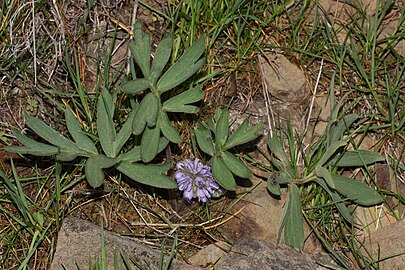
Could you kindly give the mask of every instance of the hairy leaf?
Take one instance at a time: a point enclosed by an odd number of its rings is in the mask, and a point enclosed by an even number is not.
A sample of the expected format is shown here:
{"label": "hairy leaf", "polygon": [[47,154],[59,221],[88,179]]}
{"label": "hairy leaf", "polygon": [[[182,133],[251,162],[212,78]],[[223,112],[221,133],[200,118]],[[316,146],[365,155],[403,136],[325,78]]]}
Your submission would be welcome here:
{"label": "hairy leaf", "polygon": [[145,78],[139,78],[137,79],[131,80],[126,82],[122,84],[122,90],[126,93],[134,95],[139,93],[149,88],[150,88],[150,84],[148,80]]}
{"label": "hairy leaf", "polygon": [[339,148],[347,144],[343,141],[338,141],[333,143],[332,143],[326,150],[322,157],[321,158],[318,163],[319,166],[323,166],[336,152]]}
{"label": "hairy leaf", "polygon": [[146,163],[150,162],[151,161],[155,158],[158,153],[159,140],[160,136],[160,128],[157,124],[155,127],[149,128],[151,127],[146,127],[141,140],[141,153],[142,161]]}
{"label": "hairy leaf", "polygon": [[[141,146],[135,146],[129,151],[121,155],[117,158],[119,162],[120,161],[123,161],[132,163],[134,162],[138,162],[142,160],[141,155]],[[159,153],[165,149],[169,142],[166,138],[162,137],[160,137],[158,147],[158,153]]]}
{"label": "hairy leaf", "polygon": [[344,116],[339,122],[331,126],[330,130],[329,131],[329,139],[330,137],[329,145],[342,139],[344,132],[357,120],[359,116],[355,114],[351,114]]}
{"label": "hairy leaf", "polygon": [[299,188],[294,184],[290,185],[289,186],[288,199],[288,203],[286,217],[285,229],[284,233],[285,239],[285,243],[290,246],[296,249],[301,249],[304,242],[304,228],[302,214],[302,209],[299,191]]}
{"label": "hairy leaf", "polygon": [[94,188],[100,187],[103,184],[104,180],[104,173],[102,169],[107,168],[114,166],[116,160],[103,155],[99,155],[88,158],[88,159],[85,166],[85,172],[86,178],[89,184]]}
{"label": "hairy leaf", "polygon": [[335,185],[330,172],[325,168],[321,166],[317,165],[319,166],[316,166],[315,171],[317,176],[323,178],[330,188],[335,189]]}
{"label": "hairy leaf", "polygon": [[134,120],[135,114],[136,111],[131,111],[131,112],[116,137],[116,138],[113,143],[113,154],[115,158],[119,153],[124,145],[127,141],[131,135],[132,131],[132,125]]}
{"label": "hairy leaf", "polygon": [[164,68],[168,62],[171,54],[172,48],[172,40],[170,36],[163,38],[160,42],[156,50],[153,62],[152,61],[151,77],[151,81],[155,84],[162,73],[162,72]]}
{"label": "hairy leaf", "polygon": [[270,150],[273,155],[281,161],[286,164],[290,161],[289,160],[286,154],[285,154],[283,145],[281,141],[278,137],[274,135],[272,138],[270,134],[268,136],[268,140],[267,142]]}
{"label": "hairy leaf", "polygon": [[223,150],[227,150],[232,148],[236,146],[244,144],[254,140],[258,137],[257,133],[261,130],[263,126],[262,124],[258,124],[249,129],[248,126],[248,120],[245,120],[237,130],[232,134],[229,137],[223,148]]}
{"label": "hairy leaf", "polygon": [[177,189],[177,184],[171,178],[161,174],[171,169],[172,163],[168,163],[159,165],[146,165],[134,163],[126,162],[121,162],[117,167],[118,170],[137,182],[147,185],[159,188],[170,189]]}
{"label": "hairy leaf", "polygon": [[218,157],[213,157],[212,162],[212,173],[215,179],[223,188],[227,190],[231,190],[231,191],[236,189],[236,183],[234,178],[231,172],[226,166],[222,160]]}
{"label": "hairy leaf", "polygon": [[129,46],[132,54],[136,62],[140,68],[145,78],[150,78],[150,57],[151,53],[150,38],[150,34],[142,31],[142,27],[141,23],[137,22],[134,28],[135,35],[134,36],[134,41],[129,41]]}
{"label": "hairy leaf", "polygon": [[81,125],[74,115],[70,110],[71,109],[66,108],[65,110],[65,114],[66,124],[69,132],[76,143],[77,147],[91,154],[95,155],[99,152],[98,151],[95,145],[91,139],[87,136],[85,134],[83,130]]}
{"label": "hairy leaf", "polygon": [[356,150],[354,151],[347,151],[342,154],[344,155],[334,157],[334,158],[329,161],[328,164],[333,165],[340,167],[359,167],[369,165],[378,162],[386,160],[383,156],[378,153],[372,151],[364,150]]}
{"label": "hairy leaf", "polygon": [[157,120],[158,111],[159,105],[159,101],[157,97],[152,93],[148,93],[142,100],[139,107],[136,112],[133,122],[133,132],[135,135],[139,135],[144,131],[146,123],[148,123],[148,126],[151,127],[155,125]]}
{"label": "hairy leaf", "polygon": [[190,113],[194,113],[198,112],[199,108],[195,106],[187,104],[193,103],[199,101],[203,98],[204,94],[202,90],[200,85],[197,86],[192,88],[180,94],[175,96],[163,103],[163,109],[168,112],[177,112]]}
{"label": "hairy leaf", "polygon": [[349,199],[360,205],[365,206],[370,206],[378,204],[383,202],[383,197],[376,191],[365,184],[355,179],[348,178],[340,175],[332,174],[332,177],[334,181],[335,185],[337,191]]}
{"label": "hairy leaf", "polygon": [[181,142],[181,137],[177,131],[172,125],[165,111],[161,111],[158,119],[158,123],[163,135],[170,141],[177,144]]}
{"label": "hairy leaf", "polygon": [[240,177],[245,178],[249,178],[252,176],[252,172],[247,168],[245,164],[232,154],[226,151],[225,151],[223,152],[222,152],[220,158],[221,156],[222,160],[228,169],[234,174]]}
{"label": "hairy leaf", "polygon": [[216,148],[221,150],[226,141],[228,137],[229,133],[229,119],[228,110],[225,109],[220,116],[216,124],[215,135],[215,140]]}
{"label": "hairy leaf", "polygon": [[113,158],[114,157],[113,148],[113,143],[116,137],[115,127],[113,121],[113,114],[111,102],[111,97],[107,91],[103,91],[104,94],[99,96],[97,106],[97,130],[101,145],[103,150],[106,155]]}
{"label": "hairy leaf", "polygon": [[195,133],[198,145],[201,150],[207,154],[211,156],[214,156],[214,150],[212,136],[211,131],[206,127],[200,123],[199,123],[197,128],[195,129]]}

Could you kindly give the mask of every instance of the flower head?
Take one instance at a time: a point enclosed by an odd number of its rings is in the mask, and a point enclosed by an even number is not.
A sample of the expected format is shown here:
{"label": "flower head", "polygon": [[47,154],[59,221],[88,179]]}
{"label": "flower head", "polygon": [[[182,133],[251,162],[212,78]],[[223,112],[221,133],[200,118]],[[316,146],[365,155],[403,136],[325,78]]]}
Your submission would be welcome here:
{"label": "flower head", "polygon": [[176,165],[177,170],[175,174],[175,177],[178,184],[179,190],[183,191],[183,198],[188,201],[194,198],[198,197],[199,201],[204,203],[209,201],[213,194],[217,194],[221,189],[219,185],[215,180],[212,175],[210,166],[206,165],[203,165],[199,159],[191,160],[188,159],[182,162],[178,162]]}

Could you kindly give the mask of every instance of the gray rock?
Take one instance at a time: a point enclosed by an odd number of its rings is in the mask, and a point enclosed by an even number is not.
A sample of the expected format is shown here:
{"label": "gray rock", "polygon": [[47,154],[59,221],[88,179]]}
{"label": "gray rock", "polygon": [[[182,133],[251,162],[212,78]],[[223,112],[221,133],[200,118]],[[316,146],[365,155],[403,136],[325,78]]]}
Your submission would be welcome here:
{"label": "gray rock", "polygon": [[214,268],[216,270],[240,270],[263,269],[283,270],[300,269],[306,269],[310,270],[317,269],[326,269],[316,263],[314,256],[300,253],[288,247],[276,247],[275,245],[258,240],[247,238],[243,238],[234,245],[231,252],[224,256]]}
{"label": "gray rock", "polygon": [[[100,260],[102,244],[101,241],[101,232],[100,227],[93,224],[87,221],[75,218],[66,218],[59,233],[56,250],[53,261],[51,266],[51,270],[74,269],[78,269],[77,266],[81,269],[88,269],[90,259],[94,265],[96,259]],[[134,240],[122,237],[116,234],[104,230],[105,238],[105,245],[107,257],[107,269],[114,269],[114,252],[120,258],[120,253],[128,259],[132,259],[144,269],[158,269],[159,264],[160,252],[150,248],[141,243],[135,242]],[[192,270],[203,269],[199,267],[194,267],[177,260],[173,260],[170,269]],[[131,263],[131,269],[140,269],[135,264]],[[121,269],[125,269],[121,259],[120,261]],[[164,262],[167,262],[167,255]]]}

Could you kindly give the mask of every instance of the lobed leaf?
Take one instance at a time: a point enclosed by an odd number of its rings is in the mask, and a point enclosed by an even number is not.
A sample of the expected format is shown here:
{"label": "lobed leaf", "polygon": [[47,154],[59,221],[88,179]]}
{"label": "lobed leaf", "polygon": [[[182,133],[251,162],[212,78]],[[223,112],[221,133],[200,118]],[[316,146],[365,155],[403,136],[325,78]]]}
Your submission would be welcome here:
{"label": "lobed leaf", "polygon": [[163,109],[168,112],[177,112],[190,113],[194,113],[198,112],[199,108],[195,106],[191,105],[186,105],[192,103],[199,101],[203,98],[204,94],[201,85],[197,86],[192,88],[180,94],[175,96],[163,103]]}
{"label": "lobed leaf", "polygon": [[149,88],[150,88],[150,83],[148,79],[144,78],[137,78],[139,79],[134,79],[126,82],[121,85],[122,90],[126,93],[134,95],[139,93]]}
{"label": "lobed leaf", "polygon": [[134,33],[135,31],[134,40],[129,42],[129,46],[132,54],[136,62],[140,68],[144,76],[148,79],[150,76],[150,57],[151,53],[150,38],[150,34],[142,31],[142,27],[141,23],[137,22],[134,27]]}
{"label": "lobed leaf", "polygon": [[[138,162],[142,160],[141,155],[141,146],[135,146],[134,148],[127,152],[121,155],[117,158],[118,162],[122,161],[134,163],[132,162]],[[162,137],[160,137],[158,145],[158,153],[159,153],[165,149],[169,142],[166,138]]]}
{"label": "lobed leaf", "polygon": [[228,110],[224,109],[226,110],[223,110],[216,124],[215,133],[215,144],[217,149],[222,149],[228,137],[229,133],[229,119]]}
{"label": "lobed leaf", "polygon": [[143,184],[159,188],[170,189],[177,189],[177,183],[170,178],[161,174],[171,168],[172,164],[171,162],[165,164],[155,165],[146,165],[134,163],[129,163],[131,162],[124,161],[117,166],[117,170],[118,170],[126,175],[130,178],[142,184]]}
{"label": "lobed leaf", "polygon": [[236,183],[234,178],[231,172],[226,166],[222,160],[218,157],[213,157],[212,162],[212,173],[215,179],[223,188],[227,190],[231,190],[231,191],[236,189]]}
{"label": "lobed leaf", "polygon": [[98,153],[98,151],[95,145],[91,139],[87,136],[85,134],[82,128],[82,126],[71,111],[70,109],[66,108],[65,110],[65,114],[66,124],[69,132],[76,143],[77,147],[84,151],[85,151],[93,155],[99,154]]}
{"label": "lobed leaf", "polygon": [[172,125],[165,111],[162,110],[160,113],[158,120],[158,124],[161,130],[163,135],[170,141],[177,144],[181,142],[182,138],[181,137],[177,131]]}
{"label": "lobed leaf", "polygon": [[201,150],[207,154],[211,156],[214,156],[214,150],[212,136],[211,131],[206,127],[200,123],[199,123],[197,128],[195,128],[195,133],[198,145]]}
{"label": "lobed leaf", "polygon": [[27,114],[26,113],[25,118],[29,127],[36,133],[41,137],[52,144],[61,148],[65,148],[74,150],[79,153],[80,151],[75,144],[75,143],[61,135],[56,131],[46,124],[40,120],[34,117]]}
{"label": "lobed leaf", "polygon": [[303,222],[301,201],[299,192],[299,188],[294,184],[290,185],[289,184],[288,203],[286,217],[284,234],[285,238],[285,243],[290,246],[296,249],[301,249],[304,242],[304,227]]}
{"label": "lobed leaf", "polygon": [[332,177],[334,181],[335,185],[337,191],[349,199],[358,204],[364,206],[370,206],[382,203],[384,198],[376,191],[370,187],[363,183],[355,179],[348,178],[340,175],[332,174]]}
{"label": "lobed leaf", "polygon": [[146,123],[150,127],[154,126],[156,124],[158,113],[159,105],[159,101],[157,97],[152,93],[148,93],[142,100],[139,107],[136,112],[135,115],[132,128],[133,128],[133,132],[135,135],[139,135],[144,131]]}
{"label": "lobed leaf", "polygon": [[232,154],[226,151],[225,151],[221,153],[221,158],[223,162],[230,171],[234,174],[242,178],[249,178],[252,176],[252,172],[247,168],[245,164]]}
{"label": "lobed leaf", "polygon": [[118,134],[117,135],[113,143],[113,154],[115,158],[119,153],[124,145],[127,141],[131,135],[132,131],[132,126],[135,116],[136,111],[133,110],[129,115]]}
{"label": "lobed leaf", "polygon": [[172,39],[170,36],[163,38],[160,42],[155,52],[154,58],[152,63],[151,76],[151,82],[155,84],[162,73],[170,58],[171,53],[172,49]]}
{"label": "lobed leaf", "polygon": [[160,93],[163,93],[177,86],[189,78],[200,69],[204,62],[204,60],[200,58],[204,52],[205,48],[205,39],[206,38],[202,37],[186,50],[182,56],[167,70],[159,80],[157,84],[157,88]]}
{"label": "lobed leaf", "polygon": [[107,157],[103,155],[99,155],[91,157],[86,161],[85,168],[85,172],[86,178],[91,187],[95,188],[99,187],[103,184],[104,180],[104,173],[102,169],[114,166],[115,162],[115,160]]}
{"label": "lobed leaf", "polygon": [[263,126],[262,124],[258,124],[249,129],[248,126],[248,120],[245,120],[234,133],[229,136],[229,138],[225,144],[223,148],[223,150],[227,150],[232,148],[238,145],[241,145],[256,139],[258,137],[257,133],[261,130]]}

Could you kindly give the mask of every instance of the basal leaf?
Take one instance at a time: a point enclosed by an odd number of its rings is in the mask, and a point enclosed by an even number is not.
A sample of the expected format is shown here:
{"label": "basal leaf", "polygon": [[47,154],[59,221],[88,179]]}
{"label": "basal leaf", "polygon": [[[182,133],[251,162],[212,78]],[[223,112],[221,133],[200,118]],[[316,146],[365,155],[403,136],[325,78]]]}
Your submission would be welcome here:
{"label": "basal leaf", "polygon": [[126,82],[121,85],[123,91],[126,93],[134,95],[139,93],[149,88],[150,88],[150,84],[148,80],[145,78],[139,78],[137,79],[131,80]]}
{"label": "basal leaf", "polygon": [[113,143],[113,152],[115,158],[119,153],[124,145],[132,134],[132,125],[134,120],[135,114],[136,111],[131,111],[131,112],[125,122],[121,129],[117,135],[116,138]]}
{"label": "basal leaf", "polygon": [[[142,160],[141,155],[141,146],[135,146],[134,148],[124,154],[120,155],[117,159],[118,160],[117,162],[123,161],[132,163],[134,162],[138,162]],[[158,153],[159,153],[165,149],[169,142],[166,138],[162,137],[160,137],[158,147]]]}
{"label": "basal leaf", "polygon": [[157,84],[158,92],[163,93],[175,87],[191,77],[194,73],[198,71],[203,64],[204,60],[200,58],[204,52],[205,48],[205,39],[206,38],[202,37],[194,44],[186,50],[182,56],[167,70],[159,80]]}
{"label": "basal leaf", "polygon": [[231,191],[236,189],[236,183],[234,178],[231,172],[226,166],[222,160],[218,157],[213,157],[212,162],[212,173],[215,179],[223,188],[227,190],[231,190]]}
{"label": "basal leaf", "polygon": [[351,114],[344,116],[339,122],[331,126],[330,130],[328,131],[330,132],[329,136],[330,138],[329,145],[340,140],[342,140],[344,132],[357,120],[359,116],[355,114]]}
{"label": "basal leaf", "polygon": [[360,205],[365,206],[370,206],[378,204],[383,202],[383,197],[376,191],[365,184],[355,179],[348,178],[340,175],[332,174],[332,177],[334,181],[335,185],[337,191],[349,199]]}
{"label": "basal leaf", "polygon": [[158,123],[163,135],[170,141],[177,144],[178,143],[180,143],[182,139],[178,132],[177,131],[173,126],[170,121],[165,111],[161,111],[158,119]]}
{"label": "basal leaf", "polygon": [[146,123],[148,123],[148,126],[154,126],[156,122],[157,118],[159,103],[159,102],[156,96],[152,93],[148,93],[142,100],[139,107],[136,111],[133,123],[133,133],[136,135],[140,135],[143,131],[145,128]]}
{"label": "basal leaf", "polygon": [[145,78],[150,78],[150,57],[151,53],[150,38],[150,34],[142,31],[142,25],[138,21],[135,25],[134,30],[135,33],[134,40],[129,42],[129,46],[132,54],[136,62],[140,68]]}
{"label": "basal leaf", "polygon": [[303,222],[301,201],[299,192],[299,188],[294,184],[289,185],[288,200],[288,208],[287,206],[288,211],[286,214],[286,220],[284,233],[285,239],[285,243],[290,246],[296,249],[301,249],[304,242],[304,227]]}
{"label": "basal leaf", "polygon": [[281,194],[280,184],[274,181],[272,177],[270,175],[267,180],[267,188],[270,193],[276,196],[280,196]]}
{"label": "basal leaf", "polygon": [[37,156],[49,156],[57,154],[59,150],[58,147],[57,147],[42,143],[36,141],[23,134],[19,131],[15,129],[13,129],[13,133],[17,139],[19,141],[26,146],[5,146],[5,149],[8,151],[17,153],[22,154],[29,154]]}
{"label": "basal leaf", "polygon": [[103,184],[104,180],[104,173],[102,169],[107,168],[114,166],[114,165],[116,161],[115,160],[103,155],[99,155],[88,158],[88,159],[85,166],[85,172],[86,178],[89,184],[94,188],[100,187]]}
{"label": "basal leaf", "polygon": [[338,141],[333,143],[326,149],[326,150],[322,157],[321,158],[318,163],[319,166],[323,166],[336,152],[339,148],[346,145],[347,143],[343,141]]}
{"label": "basal leaf", "polygon": [[165,111],[172,112],[194,113],[198,112],[199,108],[195,106],[190,105],[186,105],[192,103],[199,101],[203,98],[204,94],[202,90],[200,85],[197,86],[192,88],[180,94],[175,96],[163,103],[163,108]]}
{"label": "basal leaf", "polygon": [[317,176],[324,179],[327,184],[330,188],[335,189],[335,185],[330,172],[325,168],[321,166],[317,165],[319,166],[316,166],[315,171]]}
{"label": "basal leaf", "polygon": [[271,154],[272,154],[281,161],[286,164],[290,161],[289,160],[286,154],[285,154],[283,145],[281,141],[278,137],[274,135],[272,138],[270,134],[268,136],[268,141],[267,141]]}
{"label": "basal leaf", "polygon": [[211,156],[214,156],[214,150],[212,136],[211,131],[206,127],[200,123],[199,123],[197,128],[195,129],[195,133],[198,145],[201,150],[207,154]]}
{"label": "basal leaf", "polygon": [[69,132],[76,143],[77,147],[91,154],[95,155],[99,152],[98,151],[95,145],[91,139],[87,136],[85,134],[83,130],[81,125],[74,115],[70,110],[71,109],[66,108],[65,110],[65,114],[66,124]]}
{"label": "basal leaf", "polygon": [[170,169],[172,165],[171,163],[160,165],[146,165],[134,163],[126,162],[121,162],[117,167],[118,170],[137,182],[147,185],[159,188],[170,189],[177,189],[177,183],[170,178],[161,174]]}
{"label": "basal leaf", "polygon": [[115,129],[113,121],[113,108],[111,96],[107,91],[103,91],[103,94],[98,97],[97,110],[97,130],[100,141],[101,146],[105,154],[110,157],[115,157],[113,151],[113,142],[115,141],[116,135]]}
{"label": "basal leaf", "polygon": [[348,151],[344,152],[342,156],[337,156],[329,161],[328,164],[333,165],[340,167],[359,167],[369,165],[378,162],[386,160],[383,156],[378,153],[372,151],[364,150],[356,150],[354,151]]}
{"label": "basal leaf", "polygon": [[229,119],[228,110],[225,109],[220,116],[216,124],[215,135],[215,140],[216,148],[221,150],[226,141],[228,137],[229,133]]}
{"label": "basal leaf", "polygon": [[170,36],[163,38],[160,42],[155,52],[154,58],[152,64],[151,77],[151,81],[155,84],[162,73],[162,72],[164,68],[168,62],[171,54],[172,48],[172,39]]}
{"label": "basal leaf", "polygon": [[40,120],[27,114],[26,113],[25,118],[29,127],[36,133],[41,137],[52,144],[59,147],[62,147],[74,150],[78,153],[82,151],[76,147],[75,143],[59,134],[59,133],[50,127]]}
{"label": "basal leaf", "polygon": [[226,150],[230,149],[236,146],[244,144],[254,140],[258,137],[257,133],[261,130],[263,126],[262,124],[258,124],[249,129],[248,126],[248,122],[246,119],[239,128],[232,134],[229,137],[229,138],[222,149]]}
{"label": "basal leaf", "polygon": [[160,134],[160,128],[157,124],[155,127],[146,127],[142,136],[141,143],[141,153],[142,161],[146,163],[150,162],[151,161],[155,158],[158,153],[158,149]]}
{"label": "basal leaf", "polygon": [[220,157],[228,169],[234,174],[240,177],[245,178],[249,178],[252,176],[252,172],[247,168],[245,164],[232,154],[226,151],[222,152]]}

